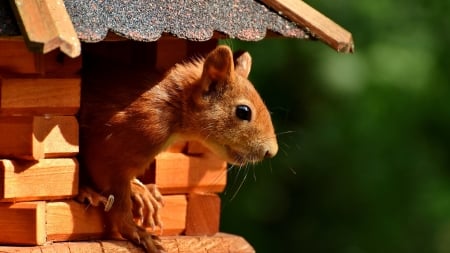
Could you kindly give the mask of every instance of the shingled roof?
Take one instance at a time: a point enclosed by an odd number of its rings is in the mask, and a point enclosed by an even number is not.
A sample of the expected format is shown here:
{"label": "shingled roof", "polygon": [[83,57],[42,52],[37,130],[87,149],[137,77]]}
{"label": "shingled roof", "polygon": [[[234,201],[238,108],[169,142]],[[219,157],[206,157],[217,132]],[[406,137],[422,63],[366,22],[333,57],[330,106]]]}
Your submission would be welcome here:
{"label": "shingled roof", "polygon": [[221,32],[229,37],[247,41],[256,41],[265,38],[267,30],[278,33],[285,37],[304,38],[308,36],[302,29],[295,24],[271,11],[264,5],[252,0],[225,1],[221,0],[199,1],[182,1],[178,0],[152,1],[144,0],[122,1],[75,0],[65,0],[67,10],[72,19],[78,35],[81,40],[92,42],[100,41],[104,39],[109,31],[133,40],[144,41],[154,41],[158,39],[165,33],[189,40],[201,41],[210,40],[215,31]]}
{"label": "shingled roof", "polygon": [[[350,34],[345,34],[344,41],[327,41],[327,32],[320,34],[328,26],[333,25],[332,30],[338,28],[346,31],[301,1],[275,0],[265,0],[261,2],[253,0],[236,0],[232,1],[214,0],[119,0],[46,0],[13,0],[12,6],[20,20],[21,28],[27,35],[43,33],[46,38],[36,42],[41,43],[58,40],[62,44],[72,43],[71,37],[78,37],[81,41],[92,42],[97,42],[105,39],[110,31],[131,40],[144,41],[156,41],[163,35],[168,34],[181,38],[196,41],[206,41],[219,34],[226,37],[249,41],[261,40],[267,36],[267,31],[284,37],[304,39],[315,38],[322,40],[339,51],[352,51],[353,45]],[[13,30],[14,22],[10,22],[5,26],[2,20],[2,13],[6,13],[3,18],[9,21],[11,16],[7,12],[8,6],[4,7],[6,1],[1,1],[0,10],[0,35],[6,31]],[[67,20],[77,33],[71,36],[60,26],[67,26]],[[46,24],[40,28],[36,23],[36,19]],[[319,27],[309,21],[310,17],[317,23]],[[32,14],[40,17],[31,19]],[[44,30],[56,31],[56,33],[50,33]],[[57,33],[67,33],[62,37]],[[70,46],[66,44],[66,50],[69,51]],[[49,24],[52,29],[48,29]]]}

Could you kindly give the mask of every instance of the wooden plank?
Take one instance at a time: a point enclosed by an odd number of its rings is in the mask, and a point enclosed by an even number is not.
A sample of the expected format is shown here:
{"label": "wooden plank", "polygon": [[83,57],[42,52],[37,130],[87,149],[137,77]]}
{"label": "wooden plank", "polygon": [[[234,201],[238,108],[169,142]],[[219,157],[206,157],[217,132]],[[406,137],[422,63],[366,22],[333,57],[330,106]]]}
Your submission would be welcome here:
{"label": "wooden plank", "polygon": [[0,85],[0,113],[4,115],[44,115],[48,114],[57,115],[75,115],[80,107],[81,78],[2,78]]}
{"label": "wooden plank", "polygon": [[186,235],[213,235],[219,232],[220,213],[220,206],[221,200],[217,194],[209,193],[192,193],[188,195],[188,204],[186,226]]}
{"label": "wooden plank", "polygon": [[346,30],[310,6],[304,2],[299,0],[262,0],[262,2],[298,24],[305,27],[315,36],[339,52],[350,53],[354,51],[354,45],[352,35]]}
{"label": "wooden plank", "polygon": [[43,117],[39,116],[33,117],[23,116],[0,116],[0,158],[16,158],[30,160],[37,160],[45,158],[64,157],[74,157],[78,152],[78,124],[75,116],[49,116]]}
{"label": "wooden plank", "polygon": [[76,159],[65,158],[63,159],[44,159],[37,162],[6,160],[0,160],[0,201],[4,202],[7,201],[44,200],[66,198],[74,196],[78,193],[78,179],[79,168]]}
{"label": "wooden plank", "polygon": [[75,77],[80,75],[82,62],[82,58],[81,56],[74,58],[69,57],[63,53],[55,50],[43,55],[38,54],[38,62],[37,60],[39,70],[41,75],[45,76],[58,77]]}
{"label": "wooden plank", "polygon": [[[213,236],[165,236],[161,237],[161,244],[167,253],[256,253],[251,245],[242,237],[223,233],[219,233]],[[132,253],[142,252],[142,249],[134,245],[128,241],[93,241],[89,242],[63,242],[50,244],[41,246],[29,247],[24,247],[0,246],[0,252],[9,253],[29,253],[33,252],[46,253],[53,253],[58,252],[69,253],[111,253],[115,252]]]}
{"label": "wooden plank", "polygon": [[77,155],[79,150],[79,131],[78,122],[75,116],[48,116],[46,117],[34,117],[34,122],[33,133],[38,142],[43,143],[43,151],[45,158],[56,158],[73,157]]}
{"label": "wooden plank", "polygon": [[47,240],[50,241],[86,240],[97,239],[102,238],[104,233],[103,218],[101,208],[88,207],[85,205],[72,200],[64,201],[48,202],[46,206],[46,222]]}
{"label": "wooden plank", "polygon": [[[104,211],[100,208],[94,207],[88,207],[75,201],[69,200],[70,201],[47,202],[47,209],[46,220],[47,240],[52,241],[83,240],[96,239],[101,239],[105,233],[104,229],[103,214]],[[163,235],[179,235],[185,230],[186,222],[187,201],[185,195],[172,195],[164,197],[165,205],[160,211],[162,221],[164,222]],[[154,232],[156,235],[160,235],[161,231],[158,227]],[[148,228],[150,232],[152,228]]]}
{"label": "wooden plank", "polygon": [[59,51],[52,51],[46,54],[33,53],[29,51],[24,40],[20,35],[16,37],[0,37],[0,74],[6,75],[29,74],[39,74],[40,76],[63,77],[71,77],[80,76],[82,57],[71,58]]}
{"label": "wooden plank", "polygon": [[[0,226],[1,230],[0,235],[0,244],[7,245],[13,245],[17,244],[22,245],[41,245],[46,242],[45,219],[45,202],[41,201],[36,202],[6,203],[0,203]],[[1,248],[0,252],[4,252]]]}
{"label": "wooden plank", "polygon": [[32,53],[28,50],[24,41],[22,37],[16,37],[5,39],[5,37],[0,37],[0,73],[4,73],[31,74],[37,74],[38,70],[36,64],[36,54]]}
{"label": "wooden plank", "polygon": [[26,34],[29,43],[29,47],[39,52],[46,53],[54,49],[59,48],[63,52],[71,57],[76,57],[80,55],[81,51],[81,46],[76,32],[62,0],[14,0],[12,6],[21,22],[20,23],[23,33]]}
{"label": "wooden plank", "polygon": [[206,192],[221,192],[224,190],[226,183],[226,162],[219,159],[212,154],[200,156],[189,156],[184,154],[164,152],[155,157],[155,182],[162,194],[169,194],[188,193],[193,191]]}
{"label": "wooden plank", "polygon": [[19,117],[8,116],[4,117],[0,117],[0,158],[10,158],[12,157],[33,160],[44,158],[44,154],[42,145],[34,138],[33,133],[34,117]]}

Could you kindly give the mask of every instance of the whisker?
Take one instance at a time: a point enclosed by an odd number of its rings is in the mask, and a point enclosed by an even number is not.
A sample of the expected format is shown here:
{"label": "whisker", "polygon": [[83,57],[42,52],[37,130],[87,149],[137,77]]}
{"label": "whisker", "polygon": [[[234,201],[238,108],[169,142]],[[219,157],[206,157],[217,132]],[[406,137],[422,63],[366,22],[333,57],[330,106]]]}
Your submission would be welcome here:
{"label": "whisker", "polygon": [[287,151],[283,148],[278,149],[282,152],[285,157],[288,157],[289,155]]}
{"label": "whisker", "polygon": [[297,172],[294,168],[290,167],[289,167],[287,168],[291,171],[293,175],[297,175]]}
{"label": "whisker", "polygon": [[253,174],[253,178],[256,183],[256,178],[255,165],[253,165],[252,168]]}
{"label": "whisker", "polygon": [[288,131],[287,131],[276,133],[276,137],[277,136],[288,134],[292,134],[297,132],[296,131],[290,130]]}
{"label": "whisker", "polygon": [[247,172],[244,175],[244,176],[239,185],[236,191],[235,192],[232,196],[230,200],[232,201],[237,195],[237,194],[240,190],[244,183],[246,179],[248,174],[248,170],[246,168]]}

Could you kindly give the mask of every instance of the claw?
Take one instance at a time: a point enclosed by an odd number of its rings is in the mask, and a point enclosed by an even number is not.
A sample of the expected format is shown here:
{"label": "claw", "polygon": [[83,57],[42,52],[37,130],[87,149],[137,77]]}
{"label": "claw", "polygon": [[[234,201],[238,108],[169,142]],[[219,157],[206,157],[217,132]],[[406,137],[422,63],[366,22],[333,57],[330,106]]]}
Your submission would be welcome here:
{"label": "claw", "polygon": [[80,193],[76,196],[76,200],[82,203],[86,203],[89,205],[96,206],[100,206],[98,205],[103,204],[105,207],[105,211],[108,206],[108,211],[110,208],[114,201],[114,197],[109,196],[108,199],[103,196],[95,191],[89,187],[85,186],[82,187],[80,187],[79,192]]}
{"label": "claw", "polygon": [[114,202],[114,195],[110,194],[112,195],[109,195],[104,207],[104,211],[107,212],[110,210]]}
{"label": "claw", "polygon": [[145,227],[150,227],[154,231],[156,227],[161,228],[161,234],[163,225],[159,213],[160,208],[164,205],[163,198],[161,194],[155,185],[145,185],[141,183],[138,179],[133,179],[131,182],[131,196],[133,204],[133,213],[135,218],[139,224]]}

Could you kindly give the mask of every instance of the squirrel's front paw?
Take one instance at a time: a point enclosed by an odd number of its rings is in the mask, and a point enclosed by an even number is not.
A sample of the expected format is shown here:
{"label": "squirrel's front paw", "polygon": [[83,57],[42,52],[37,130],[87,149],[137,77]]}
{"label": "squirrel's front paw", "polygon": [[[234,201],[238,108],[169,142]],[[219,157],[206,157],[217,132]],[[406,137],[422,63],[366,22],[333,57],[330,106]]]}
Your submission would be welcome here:
{"label": "squirrel's front paw", "polygon": [[79,188],[79,192],[77,196],[76,195],[76,200],[82,203],[85,203],[94,206],[100,206],[101,203],[104,207],[105,212],[110,210],[112,206],[114,201],[114,197],[111,195],[107,198],[97,192],[91,188],[87,186],[82,186]]}
{"label": "squirrel's front paw", "polygon": [[133,179],[131,182],[131,197],[133,204],[133,216],[137,219],[137,223],[145,227],[151,227],[153,231],[156,226],[160,227],[162,234],[163,224],[160,217],[159,211],[164,205],[163,197],[157,188],[156,185],[152,184],[145,185],[137,179]]}
{"label": "squirrel's front paw", "polygon": [[129,216],[125,213],[120,212],[124,210],[116,209],[111,210],[112,217],[118,217],[113,219],[113,224],[118,230],[122,237],[129,240],[136,245],[142,247],[146,253],[164,253],[166,252],[160,242],[159,238],[147,232],[145,228],[141,227],[134,222],[131,216],[131,212]]}

